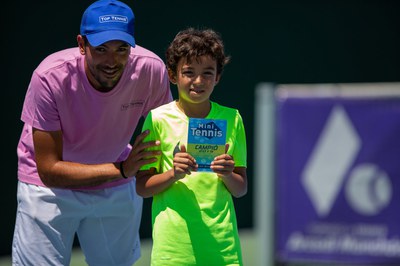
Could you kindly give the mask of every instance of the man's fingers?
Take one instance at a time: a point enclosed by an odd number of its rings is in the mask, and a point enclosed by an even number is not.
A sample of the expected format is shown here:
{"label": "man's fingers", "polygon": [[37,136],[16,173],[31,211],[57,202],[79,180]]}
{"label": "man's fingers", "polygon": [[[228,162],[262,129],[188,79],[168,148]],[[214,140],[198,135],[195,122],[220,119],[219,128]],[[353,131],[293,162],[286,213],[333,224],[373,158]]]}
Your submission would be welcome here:
{"label": "man's fingers", "polygon": [[144,131],[137,136],[134,142],[134,146],[137,146],[139,143],[143,142],[143,141],[148,134],[149,136],[150,131],[148,130],[146,130]]}
{"label": "man's fingers", "polygon": [[[156,141],[140,142],[138,143],[133,146],[132,149],[134,153],[139,154],[145,152],[145,150],[149,148],[158,146],[160,145],[160,141],[158,140],[154,140]],[[157,150],[152,150],[152,152],[159,151]]]}

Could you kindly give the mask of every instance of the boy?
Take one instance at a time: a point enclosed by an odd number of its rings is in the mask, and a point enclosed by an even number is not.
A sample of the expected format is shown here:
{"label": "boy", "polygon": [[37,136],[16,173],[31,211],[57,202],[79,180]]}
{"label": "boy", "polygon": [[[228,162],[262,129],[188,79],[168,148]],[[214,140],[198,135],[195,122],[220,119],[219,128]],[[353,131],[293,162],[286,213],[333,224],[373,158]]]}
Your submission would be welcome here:
{"label": "boy", "polygon": [[[158,140],[162,154],[155,163],[143,166],[137,175],[137,193],[144,197],[153,197],[152,210],[153,236],[152,265],[243,265],[235,212],[232,196],[241,197],[247,193],[246,158],[246,142],[244,125],[238,110],[222,106],[210,100],[210,96],[221,77],[224,66],[228,63],[230,58],[225,55],[223,42],[218,34],[211,29],[199,30],[189,28],[178,33],[166,51],[166,63],[170,81],[177,86],[179,99],[152,110],[144,121],[143,130],[151,130],[147,140]],[[210,166],[212,172],[197,172],[198,165],[194,157],[186,152],[189,118],[223,119],[227,121],[225,153],[215,157]]]}

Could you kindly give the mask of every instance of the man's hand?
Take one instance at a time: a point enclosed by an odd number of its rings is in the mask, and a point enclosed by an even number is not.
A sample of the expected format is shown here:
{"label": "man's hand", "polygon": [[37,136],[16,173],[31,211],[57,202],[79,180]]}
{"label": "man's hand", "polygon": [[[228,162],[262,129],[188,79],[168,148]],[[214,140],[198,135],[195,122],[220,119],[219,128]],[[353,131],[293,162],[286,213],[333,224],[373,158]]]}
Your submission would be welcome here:
{"label": "man's hand", "polygon": [[150,133],[148,129],[136,137],[133,146],[132,144],[132,149],[128,157],[123,164],[123,170],[126,176],[130,177],[135,176],[139,169],[144,165],[152,163],[157,160],[156,156],[161,155],[161,150],[154,150],[146,151],[147,148],[155,147],[160,145],[160,141],[156,140],[156,141],[143,142],[146,136]]}

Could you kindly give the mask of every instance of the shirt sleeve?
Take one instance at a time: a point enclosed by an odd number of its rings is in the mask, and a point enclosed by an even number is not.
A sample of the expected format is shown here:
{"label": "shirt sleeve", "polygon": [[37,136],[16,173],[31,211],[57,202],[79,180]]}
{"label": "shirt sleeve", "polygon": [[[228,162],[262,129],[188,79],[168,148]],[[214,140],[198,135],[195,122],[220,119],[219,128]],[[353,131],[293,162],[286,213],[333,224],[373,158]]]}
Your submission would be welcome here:
{"label": "shirt sleeve", "polygon": [[[148,130],[151,132],[146,137],[143,142],[153,141],[159,139],[160,139],[153,120],[152,117],[152,112],[150,112],[146,117],[142,127],[142,132],[146,131],[144,130]],[[157,161],[153,163],[147,164],[141,167],[140,170],[148,170],[152,168],[156,168],[156,171],[159,172],[160,168],[161,156],[156,156],[157,160]],[[152,147],[150,148],[145,149],[147,150],[156,150],[159,148],[157,147]]]}
{"label": "shirt sleeve", "polygon": [[43,130],[53,131],[61,129],[58,111],[56,106],[56,102],[54,98],[54,93],[50,88],[44,77],[40,77],[36,72],[34,72],[31,79],[25,98],[22,112],[21,116],[21,120],[35,128]]}
{"label": "shirt sleeve", "polygon": [[[236,135],[234,139],[234,143],[232,153],[235,163],[235,167],[247,167],[247,152],[246,137],[245,130],[242,118],[239,112],[237,111],[236,115],[234,131]],[[228,152],[229,154],[229,149]]]}
{"label": "shirt sleeve", "polygon": [[170,102],[173,100],[171,91],[170,87],[170,83],[166,69],[165,64],[158,62],[153,64],[153,70],[151,75],[150,88],[152,92],[150,100],[146,104],[144,111],[144,116],[146,116],[152,109]]}

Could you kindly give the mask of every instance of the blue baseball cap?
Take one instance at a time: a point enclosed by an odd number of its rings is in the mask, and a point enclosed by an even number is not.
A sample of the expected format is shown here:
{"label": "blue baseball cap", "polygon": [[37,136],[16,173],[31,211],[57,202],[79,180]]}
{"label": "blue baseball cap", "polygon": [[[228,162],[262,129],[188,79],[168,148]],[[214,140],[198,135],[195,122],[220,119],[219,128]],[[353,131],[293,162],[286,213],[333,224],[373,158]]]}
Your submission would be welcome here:
{"label": "blue baseball cap", "polygon": [[80,29],[80,34],[87,37],[89,43],[93,46],[98,46],[108,41],[115,40],[119,40],[124,41],[134,47],[135,47],[134,31],[134,21],[135,17],[131,8],[123,2],[115,0],[98,0],[89,6],[85,11],[82,17]]}

